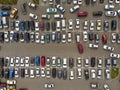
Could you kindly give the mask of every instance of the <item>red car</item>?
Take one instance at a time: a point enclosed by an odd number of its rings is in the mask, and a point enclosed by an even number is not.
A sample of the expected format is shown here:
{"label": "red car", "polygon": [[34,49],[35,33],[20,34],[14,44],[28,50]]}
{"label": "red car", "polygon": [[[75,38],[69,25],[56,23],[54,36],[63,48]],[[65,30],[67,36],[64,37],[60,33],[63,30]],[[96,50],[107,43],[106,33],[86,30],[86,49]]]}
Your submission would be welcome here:
{"label": "red car", "polygon": [[45,28],[44,23],[44,21],[40,21],[39,26],[40,30],[43,31],[44,31],[44,26]]}
{"label": "red car", "polygon": [[83,52],[83,45],[82,44],[78,44],[78,50],[81,55]]}
{"label": "red car", "polygon": [[107,35],[105,34],[102,35],[102,40],[103,44],[106,44],[107,42]]}
{"label": "red car", "polygon": [[8,85],[4,82],[0,82],[0,89],[2,87],[6,87]]}
{"label": "red car", "polygon": [[45,56],[42,56],[41,59],[41,66],[43,66],[44,68],[45,64]]}
{"label": "red car", "polygon": [[20,88],[17,90],[29,90],[26,88]]}
{"label": "red car", "polygon": [[88,12],[84,11],[78,11],[77,15],[79,16],[77,17],[84,17],[88,15]]}

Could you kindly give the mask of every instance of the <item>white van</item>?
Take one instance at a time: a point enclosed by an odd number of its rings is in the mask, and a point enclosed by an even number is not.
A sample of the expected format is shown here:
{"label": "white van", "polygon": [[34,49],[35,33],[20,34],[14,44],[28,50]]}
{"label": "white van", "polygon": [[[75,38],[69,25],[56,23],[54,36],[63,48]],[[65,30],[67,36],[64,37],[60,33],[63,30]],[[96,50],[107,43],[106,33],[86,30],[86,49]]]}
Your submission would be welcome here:
{"label": "white van", "polygon": [[54,17],[55,19],[59,19],[63,18],[63,14],[55,14]]}
{"label": "white van", "polygon": [[60,31],[60,21],[57,21],[56,30],[59,31]]}
{"label": "white van", "polygon": [[62,21],[62,30],[66,30],[66,23],[64,18]]}
{"label": "white van", "polygon": [[3,25],[4,28],[8,28],[8,24],[7,17],[2,17],[2,21]]}

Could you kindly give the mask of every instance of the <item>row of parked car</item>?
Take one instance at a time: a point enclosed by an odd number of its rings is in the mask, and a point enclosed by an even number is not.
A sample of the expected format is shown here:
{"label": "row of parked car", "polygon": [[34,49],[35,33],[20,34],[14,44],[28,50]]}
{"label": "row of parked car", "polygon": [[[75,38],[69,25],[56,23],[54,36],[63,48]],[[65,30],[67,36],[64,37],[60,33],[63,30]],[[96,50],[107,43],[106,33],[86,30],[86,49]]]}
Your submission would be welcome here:
{"label": "row of parked car", "polygon": [[[6,28],[4,29],[6,29],[10,27],[10,29],[18,31],[20,30],[23,31],[27,30],[36,31],[41,31],[39,30],[44,31],[44,30],[49,31],[51,30],[56,31],[62,31],[60,30],[64,31],[68,29],[67,28],[70,30],[74,30],[75,27],[78,31],[80,28],[81,27],[83,27],[83,30],[88,30],[92,31],[95,30],[99,31],[102,30],[102,26],[104,31],[109,31],[110,25],[111,25],[111,30],[114,31],[117,29],[117,21],[115,20],[111,20],[111,23],[107,20],[106,19],[103,23],[102,20],[89,20],[91,21],[85,20],[85,21],[81,23],[80,20],[81,19],[77,19],[74,21],[73,19],[69,19],[68,22],[68,24],[66,20],[66,19],[59,20],[51,22],[42,20],[40,22],[36,21],[29,21],[21,20],[23,21],[15,20],[17,21],[11,20],[9,25],[9,19],[6,17],[2,17],[2,20],[0,20],[0,29]],[[49,15],[43,15],[44,17],[42,18],[49,17]]]}
{"label": "row of parked car", "polygon": [[95,58],[95,57],[88,58],[84,58],[84,59],[80,57],[75,58],[77,59],[73,58],[67,58],[63,57],[65,58],[58,57],[52,56],[54,57],[47,57],[43,56],[39,57],[41,56],[38,56],[34,57],[10,57],[0,58],[0,66],[3,67],[10,67],[8,66],[13,67],[52,67],[50,66],[55,67],[61,67],[66,68],[70,67],[68,68],[79,67],[96,67],[101,68],[105,66],[106,68],[115,67],[117,66],[118,59],[116,58],[107,58],[103,59],[102,57]]}
{"label": "row of parked car", "polygon": [[[72,43],[75,38],[76,43],[80,43],[83,39],[84,42],[87,42],[89,39],[90,44],[95,44],[96,45],[100,43],[101,40],[103,44],[107,44],[108,40],[109,40],[109,36],[107,34],[103,34],[101,35],[97,33],[90,32],[84,31],[83,33],[79,33],[67,32],[68,33],[64,32],[63,33],[59,32],[48,32],[45,34],[40,34],[40,32],[22,32],[10,31],[6,31],[4,32],[0,32],[0,41],[1,43],[6,42],[21,42],[21,43],[25,42],[29,43],[32,42],[39,43],[43,44],[52,42],[63,43],[63,44],[69,42],[67,43]],[[111,33],[110,37],[111,43],[114,43],[112,44],[116,43],[120,44],[120,34],[115,33]],[[93,42],[94,40],[94,43]]]}
{"label": "row of parked car", "polygon": [[[90,79],[88,78],[94,79],[99,78],[97,79],[102,79],[103,77],[103,72],[104,70],[102,69],[92,69],[94,68],[88,69],[89,68],[83,69],[84,68],[69,69],[70,70],[63,68],[65,69],[57,68],[23,68],[11,67],[9,68],[1,69],[2,73],[1,71],[1,75],[2,77],[1,78],[9,79],[10,77],[10,79],[17,78],[40,78],[40,77],[49,79],[49,78],[53,77],[51,78],[56,78],[56,77],[60,79],[63,78],[65,80],[69,77],[70,80],[72,80],[76,78],[77,79],[83,78],[82,77],[84,73],[84,75],[86,80]],[[105,72],[104,71],[105,77],[106,79],[110,79],[111,78],[110,73],[110,69],[105,69]]]}

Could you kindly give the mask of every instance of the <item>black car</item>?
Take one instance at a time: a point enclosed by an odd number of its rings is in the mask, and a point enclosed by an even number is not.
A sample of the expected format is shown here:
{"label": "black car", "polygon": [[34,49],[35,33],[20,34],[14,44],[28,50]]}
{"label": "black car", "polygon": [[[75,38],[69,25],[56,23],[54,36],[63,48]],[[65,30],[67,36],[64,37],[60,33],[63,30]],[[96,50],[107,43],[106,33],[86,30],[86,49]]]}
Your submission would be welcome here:
{"label": "black car", "polygon": [[89,5],[90,4],[90,0],[85,0],[86,5]]}
{"label": "black car", "polygon": [[113,58],[112,59],[112,67],[116,67],[117,65],[117,60]]}
{"label": "black car", "polygon": [[116,20],[112,20],[111,23],[111,30],[114,31],[116,30],[117,26],[117,21]]}
{"label": "black car", "polygon": [[24,35],[24,38],[27,43],[31,42],[30,41],[30,35],[27,31]]}
{"label": "black car", "polygon": [[12,19],[10,22],[10,26],[12,30],[13,29],[15,28],[15,23]]}
{"label": "black car", "polygon": [[4,41],[4,32],[0,32],[0,42],[3,43]]}
{"label": "black car", "polygon": [[103,29],[104,31],[108,31],[109,29],[109,22],[106,20],[105,20],[103,25]]}
{"label": "black car", "polygon": [[34,21],[30,21],[30,27],[33,32],[35,29],[35,25]]}
{"label": "black car", "polygon": [[67,4],[71,4],[72,0],[67,0]]}
{"label": "black car", "polygon": [[1,6],[1,10],[11,10],[11,6]]}
{"label": "black car", "polygon": [[32,57],[30,59],[30,66],[35,66],[35,59],[36,58]]}
{"label": "black car", "polygon": [[67,70],[65,68],[63,71],[63,80],[66,80],[67,78]]}
{"label": "black car", "polygon": [[74,62],[73,58],[69,58],[69,67],[72,68],[73,68],[74,64]]}
{"label": "black car", "polygon": [[16,32],[14,32],[13,36],[13,40],[16,42],[20,41],[19,40],[19,34]]}
{"label": "black car", "polygon": [[30,22],[29,21],[25,21],[25,28],[27,31],[30,30]]}
{"label": "black car", "polygon": [[61,0],[55,0],[56,2],[56,4],[60,4],[61,2]]}
{"label": "black car", "polygon": [[91,67],[95,67],[95,57],[91,57]]}
{"label": "black car", "polygon": [[89,73],[88,69],[85,69],[84,72],[85,79],[88,80],[89,78]]}
{"label": "black car", "polygon": [[27,14],[26,7],[26,3],[24,3],[20,5],[21,10],[24,16],[25,15]]}
{"label": "black car", "polygon": [[56,23],[55,22],[51,22],[51,26],[53,31],[57,30],[56,29]]}
{"label": "black car", "polygon": [[89,39],[91,42],[94,38],[93,32],[89,32]]}
{"label": "black car", "polygon": [[22,31],[19,35],[19,39],[22,40],[24,40],[24,33]]}
{"label": "black car", "polygon": [[94,11],[93,14],[93,16],[102,16],[103,12],[101,11]]}
{"label": "black car", "polygon": [[52,77],[55,78],[56,78],[56,68],[52,68]]}
{"label": "black car", "polygon": [[57,43],[60,43],[61,41],[61,34],[62,33],[58,32],[56,37]]}
{"label": "black car", "polygon": [[0,78],[3,78],[4,76],[4,68],[0,68]]}
{"label": "black car", "polygon": [[0,59],[0,67],[3,67],[4,65],[4,58],[2,56]]}
{"label": "black car", "polygon": [[57,70],[57,75],[60,80],[62,77],[62,70],[60,69]]}
{"label": "black car", "polygon": [[49,31],[50,29],[50,22],[46,22],[46,30]]}
{"label": "black car", "polygon": [[24,78],[25,76],[25,69],[23,68],[20,69],[20,74],[21,78]]}
{"label": "black car", "polygon": [[101,4],[104,3],[104,0],[99,0],[99,1]]}
{"label": "black car", "polygon": [[4,60],[4,65],[6,68],[9,64],[9,61],[6,57]]}
{"label": "black car", "polygon": [[9,77],[9,69],[7,67],[4,71],[4,75],[5,79],[8,79]]}
{"label": "black car", "polygon": [[95,43],[97,43],[98,44],[100,40],[99,34],[95,34]]}

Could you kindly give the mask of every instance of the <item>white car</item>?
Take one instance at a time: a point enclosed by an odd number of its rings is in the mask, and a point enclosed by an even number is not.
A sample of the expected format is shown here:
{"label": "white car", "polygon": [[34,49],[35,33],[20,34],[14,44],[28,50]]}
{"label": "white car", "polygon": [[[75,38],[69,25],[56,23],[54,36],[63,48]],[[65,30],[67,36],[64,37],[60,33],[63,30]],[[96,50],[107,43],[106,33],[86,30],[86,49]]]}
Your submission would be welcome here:
{"label": "white car", "polygon": [[93,31],[94,29],[95,24],[94,26],[94,20],[90,20],[90,30]]}
{"label": "white car", "polygon": [[67,34],[67,40],[68,42],[72,42],[72,34],[73,33],[69,32]]}
{"label": "white car", "polygon": [[91,72],[91,78],[94,79],[96,78],[96,74],[94,69],[92,69]]}
{"label": "white car", "polygon": [[84,31],[83,34],[83,41],[85,41],[85,43],[88,39],[88,35],[87,31]]}
{"label": "white car", "polygon": [[88,29],[88,21],[86,19],[83,24],[84,24],[83,29],[86,30]]}
{"label": "white car", "polygon": [[7,85],[16,85],[16,80],[7,80]]}
{"label": "white car", "polygon": [[49,67],[51,63],[51,60],[48,56],[46,59],[46,66]]}
{"label": "white car", "polygon": [[84,63],[85,67],[89,67],[89,59],[87,57],[84,61]]}
{"label": "white car", "polygon": [[47,68],[46,71],[46,78],[48,78],[49,79],[51,75],[50,70],[50,68]]}
{"label": "white car", "polygon": [[116,43],[117,39],[117,37],[116,33],[112,33],[112,43]]}
{"label": "white car", "polygon": [[79,68],[77,70],[77,76],[78,80],[80,78],[82,78],[82,70],[83,69]]}
{"label": "white car", "polygon": [[10,31],[10,41],[13,41],[13,37],[14,31]]}
{"label": "white car", "polygon": [[36,9],[36,4],[35,4],[31,2],[30,3],[29,1],[28,6],[34,9]]}
{"label": "white car", "polygon": [[38,18],[38,16],[32,13],[31,14],[30,12],[29,17],[35,20],[39,19]]}
{"label": "white car", "polygon": [[54,88],[56,86],[52,83],[45,83],[44,86],[44,88],[49,89]]}
{"label": "white car", "polygon": [[20,62],[20,66],[23,67],[24,65],[24,57],[21,57]]}
{"label": "white car", "polygon": [[110,90],[109,86],[106,84],[104,84],[104,90]]}
{"label": "white car", "polygon": [[105,10],[115,9],[114,8],[116,7],[113,5],[107,4],[109,5],[105,5]]}
{"label": "white car", "polygon": [[67,58],[63,58],[63,68],[67,68]]}
{"label": "white car", "polygon": [[58,4],[56,7],[59,11],[60,10],[61,13],[64,13],[65,11],[65,10],[62,6]]}
{"label": "white car", "polygon": [[82,0],[78,0],[78,4],[81,5],[82,4]]}
{"label": "white car", "polygon": [[15,65],[17,68],[20,64],[20,57],[16,57],[15,60]]}
{"label": "white car", "polygon": [[62,19],[63,18],[63,14],[54,14],[54,18],[57,19]]}
{"label": "white car", "polygon": [[34,78],[35,76],[35,70],[32,68],[30,68],[30,78]]}
{"label": "white car", "polygon": [[50,15],[46,14],[42,14],[41,18],[44,19],[50,19]]}
{"label": "white car", "polygon": [[18,78],[19,76],[19,68],[15,68],[14,74],[15,78]]}
{"label": "white car", "polygon": [[53,67],[56,66],[56,57],[54,55],[52,58],[52,65]]}
{"label": "white car", "polygon": [[99,68],[102,67],[102,57],[99,57],[97,63],[97,65]]}
{"label": "white car", "polygon": [[120,0],[115,0],[116,5],[117,4],[120,4]]}
{"label": "white car", "polygon": [[97,72],[97,77],[98,79],[102,78],[102,69],[98,69]]}
{"label": "white car", "polygon": [[15,62],[14,59],[16,58],[12,57],[10,59],[10,67],[13,67],[15,63],[13,62]]}
{"label": "white car", "polygon": [[108,0],[108,1],[110,4],[114,2],[114,0]]}
{"label": "white car", "polygon": [[81,7],[78,5],[73,6],[75,7],[70,8],[70,12],[72,13],[79,9]]}
{"label": "white car", "polygon": [[78,2],[78,0],[73,0],[73,4],[77,4]]}
{"label": "white car", "polygon": [[35,35],[35,39],[36,43],[40,43],[40,36],[39,32],[36,32]]}
{"label": "white car", "polygon": [[76,35],[76,43],[80,43],[80,34],[76,34],[75,37]]}
{"label": "white car", "polygon": [[104,45],[103,48],[104,50],[113,51],[114,51],[114,47],[112,47],[108,45]]}
{"label": "white car", "polygon": [[39,22],[37,20],[35,23],[35,31],[39,31]]}
{"label": "white car", "polygon": [[49,0],[49,4],[52,5],[53,5],[53,0]]}
{"label": "white car", "polygon": [[41,68],[41,77],[44,78],[45,76],[45,68]]}
{"label": "white car", "polygon": [[80,20],[78,19],[76,19],[76,29],[79,29],[80,27]]}
{"label": "white car", "polygon": [[110,79],[110,70],[108,69],[106,69],[105,72],[106,79]]}
{"label": "white car", "polygon": [[77,59],[77,67],[81,67],[82,65],[82,59],[83,58],[79,57]]}
{"label": "white car", "polygon": [[68,26],[69,30],[72,30],[73,28],[73,21],[74,20],[70,19],[69,20]]}
{"label": "white car", "polygon": [[110,57],[114,58],[118,58],[119,59],[120,58],[120,54],[110,53]]}
{"label": "white car", "polygon": [[70,78],[69,76],[70,80],[72,80],[74,79],[74,71],[72,70],[70,70]]}
{"label": "white car", "polygon": [[92,48],[97,49],[99,47],[98,44],[89,44],[89,48]]}
{"label": "white car", "polygon": [[29,76],[29,68],[25,68],[25,77],[28,78]]}
{"label": "white car", "polygon": [[30,58],[29,57],[25,57],[25,67],[29,67],[29,62]]}
{"label": "white car", "polygon": [[41,35],[41,39],[40,37],[41,41],[40,39],[41,44],[44,44],[45,42],[45,35]]}
{"label": "white car", "polygon": [[39,78],[40,76],[40,68],[36,68],[35,73],[36,77]]}
{"label": "white car", "polygon": [[18,21],[15,21],[15,30],[18,31],[19,31],[20,28],[19,27],[20,21],[16,20]]}
{"label": "white car", "polygon": [[30,32],[30,38],[31,42],[34,42],[35,40],[35,33],[34,32]]}
{"label": "white car", "polygon": [[101,30],[102,26],[102,21],[101,20],[97,20],[97,29],[98,31]]}
{"label": "white car", "polygon": [[4,40],[5,42],[9,42],[9,33],[10,32],[6,31],[4,33]]}
{"label": "white car", "polygon": [[114,17],[118,14],[117,13],[116,11],[106,11],[105,14],[106,16],[110,17]]}
{"label": "white car", "polygon": [[66,43],[66,34],[64,32],[62,35],[62,43]]}

